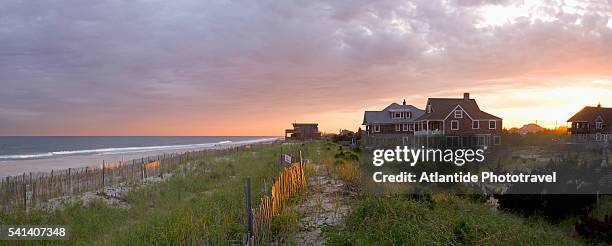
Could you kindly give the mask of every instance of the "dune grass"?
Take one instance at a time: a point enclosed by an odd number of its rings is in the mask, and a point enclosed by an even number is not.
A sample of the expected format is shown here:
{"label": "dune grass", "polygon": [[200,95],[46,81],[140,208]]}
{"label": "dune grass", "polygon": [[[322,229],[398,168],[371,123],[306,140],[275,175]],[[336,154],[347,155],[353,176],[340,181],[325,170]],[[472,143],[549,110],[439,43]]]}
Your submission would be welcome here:
{"label": "dune grass", "polygon": [[541,220],[529,220],[506,213],[495,211],[488,207],[454,196],[447,196],[442,199],[425,199],[398,196],[366,196],[356,203],[347,218],[346,228],[336,227],[329,227],[324,230],[329,245],[483,245],[582,245],[583,243],[573,238],[560,229]]}
{"label": "dune grass", "polygon": [[[324,229],[324,234],[327,240],[327,245],[584,245],[585,242],[577,238],[566,227],[555,225],[541,218],[526,218],[513,214],[495,210],[491,207],[468,199],[453,195],[437,194],[432,196],[372,194],[362,187],[360,196],[354,202],[352,209],[347,217],[345,226],[329,226]],[[353,151],[326,142],[322,147],[333,152],[320,155],[321,161],[332,170],[332,174],[352,185],[365,185],[358,182],[361,172],[359,163],[352,157]]]}
{"label": "dune grass", "polygon": [[[185,169],[176,171],[170,180],[149,185],[130,192],[124,197],[130,207],[126,209],[108,206],[101,201],[91,203],[86,206],[79,204],[70,204],[55,212],[32,211],[26,214],[1,215],[0,224],[40,225],[45,224],[68,225],[70,233],[70,241],[45,241],[44,244],[150,245],[205,244],[224,245],[240,239],[244,230],[243,197],[244,177],[252,176],[253,201],[255,205],[264,193],[263,186],[265,180],[268,186],[281,169],[278,160],[280,145],[275,145],[265,145],[230,153],[211,155],[191,162],[185,165]],[[0,245],[26,245],[42,243],[39,241],[0,241]]]}
{"label": "dune grass", "polygon": [[[243,177],[252,176],[253,204],[257,204],[261,196],[265,194],[264,179],[268,187],[282,168],[278,161],[281,145],[264,145],[256,148],[241,150],[237,152],[208,156],[191,162],[175,172],[170,180],[149,185],[129,192],[124,198],[131,207],[127,209],[107,206],[103,201],[95,201],[86,206],[79,204],[66,205],[63,209],[50,214],[40,211],[0,216],[0,224],[40,225],[44,224],[67,225],[70,229],[70,241],[44,241],[43,244],[98,245],[225,245],[237,242],[245,231],[243,208]],[[538,219],[528,219],[508,213],[493,210],[489,207],[455,196],[435,196],[431,199],[413,198],[406,196],[375,196],[364,193],[356,200],[346,220],[346,227],[327,227],[324,232],[328,245],[461,245],[578,245],[583,244],[562,228]],[[311,161],[325,164],[336,175],[346,181],[356,180],[359,167],[348,149],[343,149],[344,156],[336,156],[340,150],[337,145],[321,141],[297,145]],[[274,231],[279,234],[293,234],[300,217],[292,205],[273,221]],[[40,241],[0,241],[0,245],[25,245],[40,244]]]}

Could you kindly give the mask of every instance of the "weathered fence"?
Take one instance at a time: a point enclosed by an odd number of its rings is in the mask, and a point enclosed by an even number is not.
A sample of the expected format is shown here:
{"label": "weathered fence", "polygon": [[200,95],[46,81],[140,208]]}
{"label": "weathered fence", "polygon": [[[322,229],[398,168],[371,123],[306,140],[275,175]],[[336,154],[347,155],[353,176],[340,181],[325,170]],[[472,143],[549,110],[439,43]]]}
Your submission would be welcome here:
{"label": "weathered fence", "polygon": [[153,177],[160,177],[176,169],[179,164],[211,154],[223,154],[245,148],[252,148],[251,144],[246,146],[218,149],[211,149],[179,153],[167,154],[133,160],[127,162],[109,163],[104,162],[100,165],[91,167],[73,168],[62,170],[54,170],[48,173],[23,173],[22,175],[0,178],[0,213],[9,213],[19,209],[26,210],[54,198],[99,190],[106,186],[133,181],[141,181]]}
{"label": "weathered fence", "polygon": [[243,245],[256,245],[259,243],[264,242],[270,238],[272,217],[278,213],[286,204],[290,198],[299,194],[307,188],[307,182],[304,167],[304,163],[300,151],[298,161],[283,169],[272,186],[270,196],[264,196],[261,200],[257,208],[250,208],[250,180],[248,180],[245,190],[246,210],[248,232],[243,239]]}

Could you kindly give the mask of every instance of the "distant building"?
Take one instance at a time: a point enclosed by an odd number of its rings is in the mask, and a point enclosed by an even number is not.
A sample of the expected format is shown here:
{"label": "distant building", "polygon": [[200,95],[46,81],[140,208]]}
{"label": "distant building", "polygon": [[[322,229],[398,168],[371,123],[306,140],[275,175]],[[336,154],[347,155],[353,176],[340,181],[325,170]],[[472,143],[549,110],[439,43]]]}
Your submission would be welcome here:
{"label": "distant building", "polygon": [[501,144],[502,119],[498,117],[481,110],[475,100],[470,98],[470,93],[464,93],[463,98],[429,98],[426,105],[425,113],[416,119],[414,144],[417,146],[436,146],[459,147],[488,146]]}
{"label": "distant building", "polygon": [[285,132],[285,138],[291,140],[307,140],[318,139],[322,136],[318,129],[318,123],[293,123],[293,129],[286,129]]}
{"label": "distant building", "polygon": [[519,129],[516,131],[520,134],[524,134],[523,135],[530,133],[535,133],[540,132],[545,130],[546,129],[542,127],[537,124],[533,123],[529,123],[529,124],[524,125]]}
{"label": "distant building", "polygon": [[572,141],[598,141],[607,142],[612,140],[612,108],[601,107],[601,104],[598,104],[597,107],[586,106],[569,119],[566,121],[571,123],[571,127],[567,130],[572,136]]}
{"label": "distant building", "polygon": [[393,103],[380,111],[365,111],[362,125],[366,125],[365,134],[370,135],[393,134],[401,134],[399,135],[414,134],[415,119],[421,116],[424,112],[423,110],[419,109],[412,105],[406,105],[405,99],[402,104]]}
{"label": "distant building", "polygon": [[338,135],[343,136],[347,136],[356,134],[354,132],[347,129],[343,129],[341,130],[340,130]]}

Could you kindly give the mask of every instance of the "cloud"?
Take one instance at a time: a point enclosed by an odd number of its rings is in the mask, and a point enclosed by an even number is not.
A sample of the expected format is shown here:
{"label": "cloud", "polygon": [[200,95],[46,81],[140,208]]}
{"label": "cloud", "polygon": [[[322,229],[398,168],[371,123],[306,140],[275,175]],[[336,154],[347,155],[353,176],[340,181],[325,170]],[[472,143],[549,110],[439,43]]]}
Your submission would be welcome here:
{"label": "cloud", "polygon": [[[28,1],[6,0],[0,7],[0,106],[0,118],[12,123],[0,125],[0,134],[29,134],[37,128],[41,134],[114,134],[118,127],[109,127],[107,122],[147,121],[160,123],[145,132],[135,124],[127,124],[120,130],[146,134],[176,134],[178,129],[189,129],[195,134],[227,134],[246,126],[228,124],[245,114],[253,124],[270,125],[253,130],[253,134],[278,132],[279,125],[297,118],[341,110],[362,110],[364,105],[378,105],[378,98],[403,97],[485,87],[494,88],[507,83],[503,78],[544,77],[548,80],[527,81],[511,80],[514,86],[546,82],[552,78],[568,76],[592,76],[609,78],[612,74],[612,30],[607,26],[612,15],[611,3],[604,1],[579,2],[572,4],[549,2],[535,5],[506,1],[394,1],[198,1],[194,0],[158,1]],[[516,9],[521,14],[511,15],[499,23],[484,14],[491,5],[501,10]],[[194,121],[204,121],[212,127],[194,126]]]}

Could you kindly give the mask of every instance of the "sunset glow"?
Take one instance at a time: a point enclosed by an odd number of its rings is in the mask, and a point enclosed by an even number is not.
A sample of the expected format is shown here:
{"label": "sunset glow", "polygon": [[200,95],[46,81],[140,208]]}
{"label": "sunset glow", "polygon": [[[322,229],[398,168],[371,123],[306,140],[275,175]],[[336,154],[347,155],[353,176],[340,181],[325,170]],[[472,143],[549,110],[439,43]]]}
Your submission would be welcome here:
{"label": "sunset glow", "polygon": [[608,1],[523,1],[514,3],[507,1],[376,1],[363,3],[310,1],[302,3],[279,2],[169,1],[73,3],[65,4],[43,1],[32,4],[23,1],[7,0],[0,9],[0,103],[0,135],[282,135],[292,122],[318,122],[321,131],[336,132],[340,129],[358,130],[365,110],[379,110],[391,103],[404,100],[423,109],[428,97],[459,97],[465,92],[470,92],[482,109],[502,118],[504,127],[508,128],[536,122],[545,127],[565,126],[568,118],[585,106],[612,106],[612,10]]}

